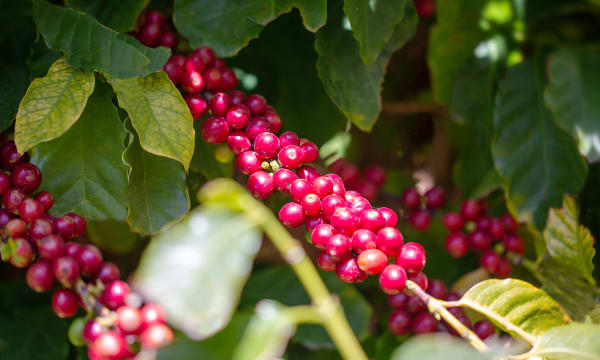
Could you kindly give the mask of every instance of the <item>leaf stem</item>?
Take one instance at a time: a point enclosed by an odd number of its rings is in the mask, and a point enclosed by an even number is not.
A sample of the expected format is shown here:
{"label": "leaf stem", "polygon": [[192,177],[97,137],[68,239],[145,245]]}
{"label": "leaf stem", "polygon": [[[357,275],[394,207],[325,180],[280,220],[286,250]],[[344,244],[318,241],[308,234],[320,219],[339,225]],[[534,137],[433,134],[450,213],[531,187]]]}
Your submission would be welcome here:
{"label": "leaf stem", "polygon": [[424,302],[427,306],[430,313],[437,314],[451,326],[460,336],[468,341],[476,349],[481,352],[486,352],[489,350],[486,344],[472,331],[468,328],[446,309],[446,304],[452,304],[441,301],[427,294],[419,285],[409,279],[406,283],[406,287]]}

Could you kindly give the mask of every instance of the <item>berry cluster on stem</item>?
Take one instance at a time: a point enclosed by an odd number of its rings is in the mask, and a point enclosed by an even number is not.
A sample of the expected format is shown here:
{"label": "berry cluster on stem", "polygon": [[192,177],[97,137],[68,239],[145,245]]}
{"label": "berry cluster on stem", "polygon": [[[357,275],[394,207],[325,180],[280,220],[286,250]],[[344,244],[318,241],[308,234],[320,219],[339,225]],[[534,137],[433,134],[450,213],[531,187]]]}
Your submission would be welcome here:
{"label": "berry cluster on stem", "polygon": [[340,158],[328,166],[329,171],[339,175],[347,189],[356,191],[368,200],[372,201],[377,197],[379,190],[386,182],[386,171],[382,166],[376,165],[370,165],[360,171],[359,167],[344,158]]}
{"label": "berry cluster on stem", "polygon": [[446,202],[446,198],[445,191],[440,187],[434,187],[430,189],[422,195],[414,186],[409,188],[405,189],[402,195],[402,203],[409,215],[408,219],[411,226],[419,231],[423,231],[427,230],[431,222],[431,217],[433,212],[443,207]]}

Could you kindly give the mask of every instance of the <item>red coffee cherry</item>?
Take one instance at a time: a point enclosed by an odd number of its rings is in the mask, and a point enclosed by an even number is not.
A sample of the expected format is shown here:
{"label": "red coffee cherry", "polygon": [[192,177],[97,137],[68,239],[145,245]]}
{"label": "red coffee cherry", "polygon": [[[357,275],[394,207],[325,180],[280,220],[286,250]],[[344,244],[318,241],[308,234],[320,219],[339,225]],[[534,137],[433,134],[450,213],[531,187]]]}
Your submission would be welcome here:
{"label": "red coffee cherry", "polygon": [[381,289],[387,294],[395,294],[401,292],[404,288],[407,278],[407,276],[404,270],[401,266],[395,264],[391,264],[386,266],[382,272],[379,277],[379,281]]}
{"label": "red coffee cherry", "polygon": [[383,227],[377,234],[377,248],[383,251],[387,256],[394,257],[399,254],[403,244],[403,237],[400,231],[395,228],[389,227]]}
{"label": "red coffee cherry", "polygon": [[397,310],[390,315],[388,322],[388,326],[390,330],[394,335],[398,336],[406,334],[410,332],[411,328],[411,316],[404,310]]}
{"label": "red coffee cherry", "polygon": [[461,232],[454,232],[456,233],[451,233],[447,235],[445,242],[445,246],[446,250],[451,256],[455,258],[459,258],[467,254],[469,244],[467,238],[465,234]]}
{"label": "red coffee cherry", "polygon": [[367,249],[359,254],[358,259],[358,265],[360,269],[368,275],[377,275],[381,273],[388,264],[388,257],[381,251],[377,249]]}
{"label": "red coffee cherry", "polygon": [[419,243],[410,242],[403,245],[401,249],[400,253],[397,258],[397,264],[403,267],[407,274],[416,274],[422,271],[426,263],[425,249]]}

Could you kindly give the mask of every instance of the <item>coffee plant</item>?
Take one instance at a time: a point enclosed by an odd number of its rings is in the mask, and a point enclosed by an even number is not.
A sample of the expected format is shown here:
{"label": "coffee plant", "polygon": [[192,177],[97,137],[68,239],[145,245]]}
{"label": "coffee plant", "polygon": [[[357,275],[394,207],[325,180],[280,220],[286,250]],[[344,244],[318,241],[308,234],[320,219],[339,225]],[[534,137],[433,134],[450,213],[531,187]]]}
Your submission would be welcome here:
{"label": "coffee plant", "polygon": [[600,235],[600,197],[595,180],[600,180],[600,2],[596,0],[344,0],[248,1],[195,0],[3,0],[0,81],[0,358],[9,360],[364,359],[582,359],[600,359],[600,291],[594,237]]}

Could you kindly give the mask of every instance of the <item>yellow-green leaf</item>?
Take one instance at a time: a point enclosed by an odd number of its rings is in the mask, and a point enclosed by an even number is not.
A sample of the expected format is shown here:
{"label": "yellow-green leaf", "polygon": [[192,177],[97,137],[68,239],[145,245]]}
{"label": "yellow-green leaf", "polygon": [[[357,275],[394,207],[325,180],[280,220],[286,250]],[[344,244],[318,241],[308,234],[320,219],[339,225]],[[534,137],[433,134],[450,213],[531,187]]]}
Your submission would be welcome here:
{"label": "yellow-green leaf", "polygon": [[551,328],[569,323],[570,319],[553,299],[542,290],[526,282],[515,279],[493,279],[484,281],[472,287],[463,297],[460,301],[463,305],[481,313],[485,315],[498,326],[512,335],[520,337],[534,345],[539,337]]}
{"label": "yellow-green leaf", "polygon": [[531,358],[539,358],[557,360],[596,360],[600,359],[600,325],[574,323],[564,326],[556,327],[548,331],[532,349],[527,354]]}
{"label": "yellow-green leaf", "polygon": [[77,121],[84,109],[88,98],[94,89],[95,78],[92,72],[76,69],[67,64],[64,58],[60,58],[50,67],[47,76],[33,80],[26,93],[21,103],[16,117],[15,132],[15,142],[19,152],[23,153],[40,143],[48,141],[58,137],[64,133]]}
{"label": "yellow-green leaf", "polygon": [[187,171],[194,151],[194,139],[195,133],[191,114],[179,92],[164,72],[157,72],[141,78],[123,79],[108,78],[117,95],[119,103],[128,113],[133,126],[139,136],[140,142],[144,150],[157,155],[174,159],[182,163]]}

